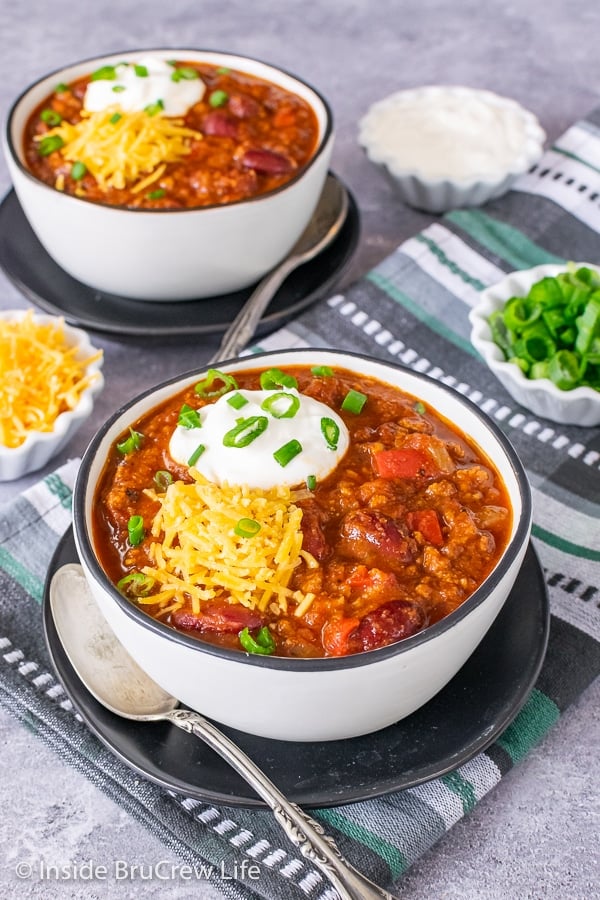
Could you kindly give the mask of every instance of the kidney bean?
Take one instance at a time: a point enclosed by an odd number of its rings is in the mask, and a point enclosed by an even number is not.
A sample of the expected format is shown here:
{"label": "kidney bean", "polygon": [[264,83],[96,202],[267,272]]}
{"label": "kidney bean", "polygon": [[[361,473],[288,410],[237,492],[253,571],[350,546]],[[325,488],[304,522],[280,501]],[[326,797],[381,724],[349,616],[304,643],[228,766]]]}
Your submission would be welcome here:
{"label": "kidney bean", "polygon": [[331,549],[328,544],[322,528],[318,511],[303,506],[302,526],[303,540],[302,545],[304,549],[319,561],[324,560],[331,553]]}
{"label": "kidney bean", "polygon": [[345,514],[341,525],[339,549],[344,557],[356,560],[368,566],[396,570],[413,558],[415,549],[414,541],[408,537],[402,524],[379,510],[373,509],[358,509]]}
{"label": "kidney bean", "polygon": [[180,609],[173,612],[171,616],[171,622],[174,627],[190,631],[236,634],[244,628],[254,629],[258,628],[264,624],[261,616],[252,610],[240,605],[231,605],[224,602],[215,601],[203,605],[199,613],[195,613],[188,609]]}
{"label": "kidney bean", "polygon": [[201,129],[203,133],[210,136],[225,137],[236,139],[238,134],[238,128],[237,124],[231,117],[227,111],[222,109],[216,109],[209,112],[202,118]]}
{"label": "kidney bean", "polygon": [[362,649],[366,651],[385,646],[407,637],[423,629],[428,623],[426,614],[420,606],[405,600],[399,600],[386,603],[364,616],[355,632],[355,636],[362,645]]}
{"label": "kidney bean", "polygon": [[287,156],[265,149],[250,149],[245,151],[241,159],[241,164],[260,173],[273,175],[278,174],[288,174],[293,168],[293,163]]}
{"label": "kidney bean", "polygon": [[258,114],[260,107],[259,102],[254,98],[248,95],[242,94],[234,94],[230,96],[227,106],[228,111],[237,118],[244,119],[250,118]]}

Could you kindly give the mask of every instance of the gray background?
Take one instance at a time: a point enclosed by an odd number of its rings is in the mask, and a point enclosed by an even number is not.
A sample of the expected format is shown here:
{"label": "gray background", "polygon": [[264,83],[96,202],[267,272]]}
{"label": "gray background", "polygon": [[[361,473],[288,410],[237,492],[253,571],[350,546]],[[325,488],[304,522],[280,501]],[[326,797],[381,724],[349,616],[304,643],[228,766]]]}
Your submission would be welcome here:
{"label": "gray background", "polygon": [[[345,282],[356,279],[432,218],[402,206],[381,174],[366,159],[356,142],[357,122],[372,102],[398,89],[430,83],[464,84],[493,90],[522,102],[538,116],[551,142],[573,122],[600,103],[600,6],[583,0],[524,0],[520,2],[417,0],[317,0],[304,4],[283,0],[197,0],[193,2],[116,2],[76,4],[69,0],[31,0],[18,4],[0,0],[0,106],[3,118],[15,96],[32,80],[69,62],[106,52],[166,45],[231,50],[279,64],[311,82],[329,98],[336,116],[337,136],[332,167],[352,189],[362,213],[362,240]],[[543,741],[515,770],[406,875],[399,895],[416,900],[439,898],[546,898],[587,900],[600,893],[598,846],[600,761],[599,679]],[[4,798],[0,827],[0,897],[211,898],[212,888],[196,882],[109,881],[97,884],[17,882],[15,863],[40,857],[59,863],[89,860],[110,867],[115,859],[147,865],[173,856],[81,775],[68,767],[36,738],[0,710],[0,755]],[[141,340],[121,342],[94,334],[95,343],[104,348],[106,387],[93,416],[57,462],[82,453],[94,429],[123,399],[167,377],[202,364],[216,346],[216,337],[157,347],[150,355]],[[0,308],[24,307],[27,302],[0,272]],[[0,486],[0,501],[11,497],[45,472]],[[10,188],[7,169],[0,160],[0,197]]]}

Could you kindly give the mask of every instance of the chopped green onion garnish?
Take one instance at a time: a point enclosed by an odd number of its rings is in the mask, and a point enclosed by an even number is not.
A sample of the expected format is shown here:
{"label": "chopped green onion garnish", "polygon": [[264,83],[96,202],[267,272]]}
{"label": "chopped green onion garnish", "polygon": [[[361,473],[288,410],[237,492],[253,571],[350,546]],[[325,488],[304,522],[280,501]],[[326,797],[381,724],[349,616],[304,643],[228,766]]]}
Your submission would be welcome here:
{"label": "chopped green onion garnish", "polygon": [[101,67],[91,74],[91,81],[104,80],[115,80],[117,76],[115,66],[110,65],[106,65]]}
{"label": "chopped green onion garnish", "polygon": [[337,449],[340,433],[339,425],[334,420],[329,417],[322,417],[320,423],[321,431],[326,442],[328,449],[335,450]]}
{"label": "chopped green onion garnish", "polygon": [[70,174],[72,179],[76,181],[80,180],[84,177],[87,172],[87,168],[83,162],[77,161],[73,163]]}
{"label": "chopped green onion garnish", "polygon": [[49,108],[45,108],[40,114],[41,120],[46,124],[52,127],[54,127],[60,124],[62,120],[62,116],[56,110]]}
{"label": "chopped green onion garnish", "polygon": [[182,80],[195,80],[199,78],[199,73],[194,68],[188,67],[180,67],[175,69],[171,76],[171,80],[174,82],[178,82]]}
{"label": "chopped green onion garnish", "polygon": [[128,525],[128,531],[129,541],[132,546],[136,546],[140,544],[144,537],[144,524],[142,516],[138,515],[134,515],[129,518]]}
{"label": "chopped green onion garnish", "polygon": [[414,410],[420,415],[424,415],[426,411],[426,408],[424,403],[420,401],[416,401],[414,405]]}
{"label": "chopped green onion garnish", "polygon": [[114,85],[111,90],[116,93],[120,93],[125,91],[126,87],[123,85]]}
{"label": "chopped green onion garnish", "polygon": [[138,64],[134,64],[134,70],[137,77],[148,77],[148,70],[146,66]]}
{"label": "chopped green onion garnish", "polygon": [[280,466],[284,467],[303,450],[302,446],[298,440],[292,439],[273,453],[273,457]]}
{"label": "chopped green onion garnish", "polygon": [[69,88],[67,84],[61,82],[56,85],[55,90],[54,88],[55,93],[61,93],[68,92]]}
{"label": "chopped green onion garnish", "polygon": [[155,116],[164,109],[164,103],[162,99],[159,99],[155,102],[147,105],[143,110],[150,116]]}
{"label": "chopped green onion garnish", "polygon": [[117,589],[127,596],[134,598],[148,596],[155,582],[154,578],[141,572],[132,572],[120,579],[117,583]]}
{"label": "chopped green onion garnish", "polygon": [[209,105],[214,108],[220,107],[226,104],[230,96],[223,90],[215,90],[210,94],[209,99]]}
{"label": "chopped green onion garnish", "polygon": [[111,124],[115,124],[119,122],[122,118],[122,114],[116,112],[110,117],[109,121]]}
{"label": "chopped green onion garnish", "polygon": [[120,443],[116,443],[117,450],[123,454],[128,454],[136,450],[140,447],[143,436],[142,434],[130,428],[130,436]]}
{"label": "chopped green onion garnish", "polygon": [[264,416],[253,416],[240,419],[236,425],[223,436],[223,445],[227,447],[236,448],[242,448],[247,446],[262,434],[266,429],[268,425],[268,419]]}
{"label": "chopped green onion garnish", "polygon": [[215,70],[217,74],[229,74],[231,70],[227,67],[219,67]]}
{"label": "chopped green onion garnish", "polygon": [[235,534],[241,537],[248,538],[255,536],[259,532],[261,527],[260,523],[253,519],[244,517],[238,521],[234,527]]}
{"label": "chopped green onion garnish", "polygon": [[347,394],[342,403],[341,408],[345,411],[355,414],[359,414],[362,410],[367,400],[367,396],[361,392],[351,389]]}
{"label": "chopped green onion garnish", "polygon": [[247,405],[248,401],[243,395],[237,392],[227,399],[227,403],[233,408],[237,410],[241,409],[243,406]]}
{"label": "chopped green onion garnish", "polygon": [[166,470],[158,470],[154,476],[154,483],[157,489],[161,492],[166,491],[169,485],[174,481],[170,472]]}
{"label": "chopped green onion garnish", "polygon": [[188,459],[188,466],[193,467],[206,449],[205,445],[199,444],[198,446]]}
{"label": "chopped green onion garnish", "polygon": [[269,655],[273,653],[276,647],[274,639],[267,626],[263,626],[258,632],[255,639],[251,635],[247,626],[239,634],[239,640],[241,645],[247,652],[262,655]]}
{"label": "chopped green onion garnish", "polygon": [[280,368],[271,368],[261,373],[260,378],[260,385],[263,390],[273,390],[280,387],[293,388],[297,388],[298,384],[297,380],[294,376],[284,373]]}
{"label": "chopped green onion garnish", "polygon": [[306,486],[308,490],[313,491],[315,490],[317,482],[316,476],[311,474],[311,475],[307,476],[306,481]]}
{"label": "chopped green onion garnish", "polygon": [[166,190],[162,188],[158,188],[148,193],[147,196],[148,199],[153,200],[162,199],[166,194]]}
{"label": "chopped green onion garnish", "polygon": [[330,366],[324,365],[319,365],[311,367],[311,373],[316,376],[325,377],[330,377],[334,374],[333,370]]}
{"label": "chopped green onion garnish", "polygon": [[187,404],[184,403],[181,408],[178,416],[177,425],[189,429],[197,428],[201,427],[201,419],[198,411]]}
{"label": "chopped green onion garnish", "polygon": [[[239,388],[234,377],[215,369],[208,369],[205,379],[195,384],[195,392],[200,396],[207,398],[218,397],[230,391]],[[221,381],[221,386],[212,391],[213,383]]]}
{"label": "chopped green onion garnish", "polygon": [[297,413],[300,407],[300,401],[298,396],[281,391],[274,393],[265,399],[261,404],[261,408],[277,419],[288,418],[293,418]]}
{"label": "chopped green onion garnish", "polygon": [[50,135],[41,139],[38,145],[38,153],[42,156],[47,156],[60,149],[64,146],[64,139],[59,135]]}

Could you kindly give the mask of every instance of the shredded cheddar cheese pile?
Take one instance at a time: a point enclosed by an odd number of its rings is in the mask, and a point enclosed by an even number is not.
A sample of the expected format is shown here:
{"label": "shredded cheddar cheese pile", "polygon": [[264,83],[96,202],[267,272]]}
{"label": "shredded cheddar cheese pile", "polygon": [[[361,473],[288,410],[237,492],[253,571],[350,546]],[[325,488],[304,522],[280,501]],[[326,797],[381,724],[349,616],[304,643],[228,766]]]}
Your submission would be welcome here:
{"label": "shredded cheddar cheese pile", "polygon": [[[164,613],[182,606],[187,596],[191,598],[193,611],[198,613],[203,601],[221,598],[255,609],[264,610],[268,607],[276,614],[287,611],[289,601],[298,604],[294,612],[301,615],[314,599],[313,595],[292,591],[288,586],[293,571],[303,558],[310,567],[318,566],[316,560],[302,548],[301,509],[291,502],[290,488],[281,486],[268,490],[251,489],[246,486],[217,485],[208,481],[192,468],[193,483],[173,482],[163,494],[155,495],[161,506],[153,522],[151,533],[155,539],[150,550],[155,566],[143,567],[143,572],[161,584],[161,591],[137,602],[161,604]],[[237,536],[234,526],[242,519],[252,519],[261,526],[251,537]]]}
{"label": "shredded cheddar cheese pile", "polygon": [[114,107],[97,112],[81,111],[81,120],[74,124],[64,121],[60,125],[35,138],[41,140],[54,136],[60,137],[63,143],[58,152],[68,161],[82,163],[103,189],[108,187],[122,189],[136,182],[134,191],[141,191],[161,176],[167,163],[176,162],[191,152],[190,140],[201,140],[203,135],[182,125],[182,120],[158,115],[149,115],[147,111],[123,112]]}
{"label": "shredded cheddar cheese pile", "polygon": [[31,431],[48,432],[53,430],[56,418],[62,413],[73,409],[78,403],[82,393],[90,384],[94,376],[85,375],[86,366],[101,356],[101,351],[84,360],[77,359],[77,348],[69,345],[65,336],[63,318],[44,324],[34,321],[32,310],[28,310],[21,319],[10,321],[0,319],[0,444],[10,448],[20,447]]}

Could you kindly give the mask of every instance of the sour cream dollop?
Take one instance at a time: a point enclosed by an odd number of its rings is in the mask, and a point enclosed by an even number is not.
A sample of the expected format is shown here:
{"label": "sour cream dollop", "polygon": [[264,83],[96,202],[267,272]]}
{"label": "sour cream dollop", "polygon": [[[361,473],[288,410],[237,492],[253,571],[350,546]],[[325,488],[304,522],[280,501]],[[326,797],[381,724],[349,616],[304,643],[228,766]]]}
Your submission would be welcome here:
{"label": "sour cream dollop", "polygon": [[[291,388],[279,390],[238,390],[225,394],[214,403],[199,410],[201,427],[189,428],[178,425],[172,435],[169,447],[170,456],[180,464],[187,465],[201,444],[204,448],[193,466],[210,481],[219,484],[244,484],[254,488],[269,489],[280,485],[291,486],[304,484],[310,475],[322,480],[336,467],[349,446],[349,434],[343,420],[328,406]],[[260,427],[265,428],[245,446],[227,446],[232,431],[240,427],[240,420],[261,418]],[[302,449],[285,466],[277,462],[274,454],[292,440],[298,441]],[[295,407],[298,403],[292,418],[281,415]],[[235,406],[230,402],[235,394]],[[246,401],[241,406],[238,397]],[[331,446],[333,436],[335,447]]]}
{"label": "sour cream dollop", "polygon": [[192,106],[201,100],[205,92],[205,85],[201,78],[183,78],[172,80],[177,69],[165,61],[154,57],[147,57],[133,63],[120,63],[113,67],[115,77],[92,80],[87,86],[84,98],[84,108],[90,112],[96,112],[116,106],[126,112],[140,111],[160,102],[162,115],[177,116],[185,115]]}

